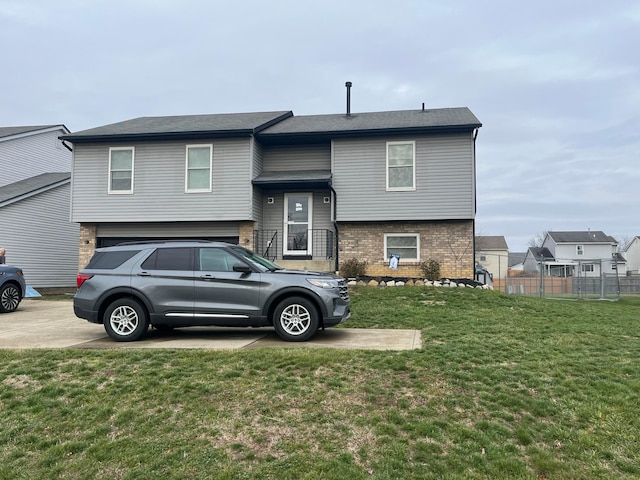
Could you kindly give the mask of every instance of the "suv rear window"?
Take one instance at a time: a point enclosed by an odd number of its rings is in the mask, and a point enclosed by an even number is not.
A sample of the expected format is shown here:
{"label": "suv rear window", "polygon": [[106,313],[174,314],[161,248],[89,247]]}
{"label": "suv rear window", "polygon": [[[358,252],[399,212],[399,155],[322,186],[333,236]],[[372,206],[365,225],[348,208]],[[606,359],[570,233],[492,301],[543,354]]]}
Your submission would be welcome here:
{"label": "suv rear window", "polygon": [[120,251],[98,252],[95,253],[88,264],[85,268],[90,269],[114,269],[118,267],[141,251],[139,250],[118,250]]}
{"label": "suv rear window", "polygon": [[142,263],[141,268],[148,270],[193,270],[192,252],[193,248],[187,247],[189,248],[158,248]]}

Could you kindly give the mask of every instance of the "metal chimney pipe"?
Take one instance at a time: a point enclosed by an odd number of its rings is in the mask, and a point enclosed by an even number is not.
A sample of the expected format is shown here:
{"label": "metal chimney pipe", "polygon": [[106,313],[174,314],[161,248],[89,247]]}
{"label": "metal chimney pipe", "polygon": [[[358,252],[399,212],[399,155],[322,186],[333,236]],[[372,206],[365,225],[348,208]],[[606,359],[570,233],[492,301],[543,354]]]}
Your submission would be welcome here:
{"label": "metal chimney pipe", "polygon": [[345,85],[347,89],[347,93],[346,116],[350,116],[351,114],[351,108],[350,104],[351,100],[351,95],[350,91],[352,86],[352,82],[348,81],[347,81]]}

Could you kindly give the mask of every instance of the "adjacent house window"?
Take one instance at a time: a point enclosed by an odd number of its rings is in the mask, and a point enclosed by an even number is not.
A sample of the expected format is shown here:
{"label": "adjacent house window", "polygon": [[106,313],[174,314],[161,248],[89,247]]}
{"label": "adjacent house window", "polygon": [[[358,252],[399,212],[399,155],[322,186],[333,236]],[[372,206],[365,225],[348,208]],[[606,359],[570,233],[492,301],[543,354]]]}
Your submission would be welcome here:
{"label": "adjacent house window", "polygon": [[212,145],[188,145],[186,148],[186,164],[185,187],[186,192],[210,192],[212,189]]}
{"label": "adjacent house window", "polygon": [[407,142],[387,142],[387,191],[408,191],[415,190],[415,141]]}
{"label": "adjacent house window", "polygon": [[582,245],[576,245],[576,253],[579,257],[580,256],[584,254],[584,246]]}
{"label": "adjacent house window", "polygon": [[113,147],[109,149],[109,181],[108,192],[115,194],[133,194],[134,164],[134,147]]}
{"label": "adjacent house window", "polygon": [[592,264],[582,264],[581,267],[582,272],[594,272],[594,265]]}
{"label": "adjacent house window", "polygon": [[404,261],[414,262],[419,261],[419,234],[403,234],[389,233],[384,235],[385,261],[389,261],[391,254],[395,254],[400,256],[400,262],[406,262]]}

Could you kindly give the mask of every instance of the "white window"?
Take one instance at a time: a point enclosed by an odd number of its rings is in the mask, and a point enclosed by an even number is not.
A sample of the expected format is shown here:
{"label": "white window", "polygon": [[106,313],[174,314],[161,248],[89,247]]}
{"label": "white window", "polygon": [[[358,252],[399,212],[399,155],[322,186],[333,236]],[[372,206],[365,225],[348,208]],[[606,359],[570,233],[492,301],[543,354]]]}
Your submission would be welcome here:
{"label": "white window", "polygon": [[582,264],[581,267],[582,272],[594,272],[594,265],[592,264]]}
{"label": "white window", "polygon": [[212,145],[187,145],[186,150],[186,163],[185,186],[186,192],[210,192],[212,189]]}
{"label": "white window", "polygon": [[419,234],[415,233],[407,234],[393,233],[384,234],[384,239],[385,261],[388,261],[392,253],[400,256],[400,262],[414,262],[419,261],[419,254],[420,250],[419,239]]}
{"label": "white window", "polygon": [[415,142],[410,141],[408,142],[387,142],[387,154],[386,158],[387,176],[387,191],[408,191],[415,190]]}
{"label": "white window", "polygon": [[133,194],[134,166],[134,147],[111,147],[109,150],[109,179],[108,192],[112,194]]}
{"label": "white window", "polygon": [[582,256],[584,253],[584,246],[582,245],[576,245],[576,253],[578,256]]}

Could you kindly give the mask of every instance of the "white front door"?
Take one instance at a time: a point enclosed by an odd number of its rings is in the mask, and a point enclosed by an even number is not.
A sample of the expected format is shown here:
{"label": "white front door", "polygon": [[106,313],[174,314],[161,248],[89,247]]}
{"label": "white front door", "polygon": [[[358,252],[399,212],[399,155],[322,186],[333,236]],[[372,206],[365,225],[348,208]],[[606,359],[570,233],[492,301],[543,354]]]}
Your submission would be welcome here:
{"label": "white front door", "polygon": [[291,193],[285,194],[284,223],[284,255],[302,255],[307,256],[312,254],[312,237],[311,233],[312,225],[312,194],[308,193]]}

